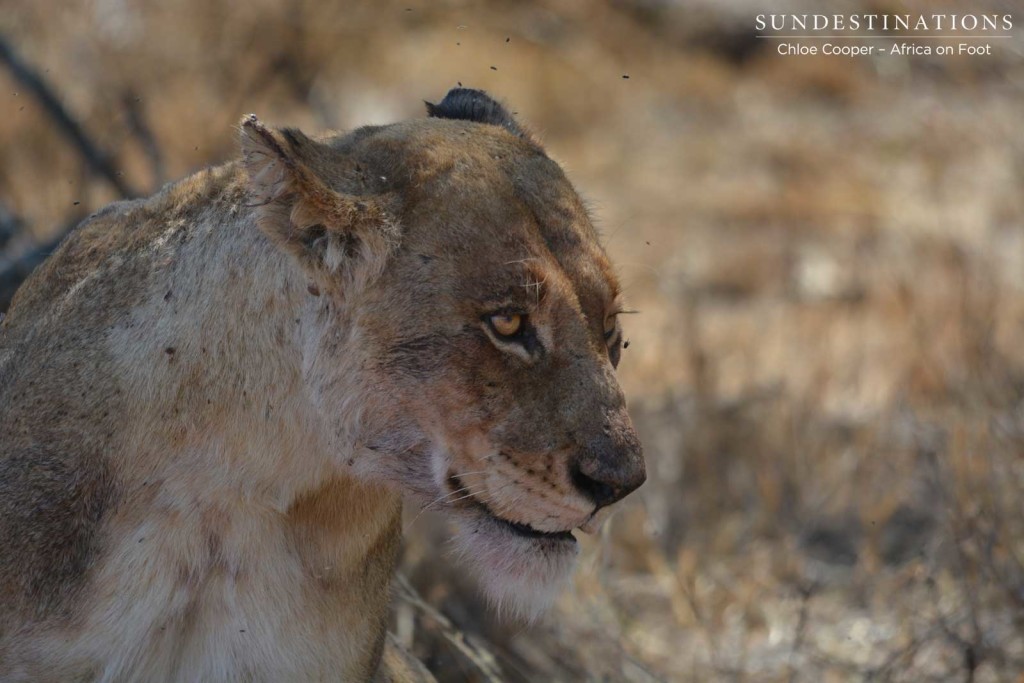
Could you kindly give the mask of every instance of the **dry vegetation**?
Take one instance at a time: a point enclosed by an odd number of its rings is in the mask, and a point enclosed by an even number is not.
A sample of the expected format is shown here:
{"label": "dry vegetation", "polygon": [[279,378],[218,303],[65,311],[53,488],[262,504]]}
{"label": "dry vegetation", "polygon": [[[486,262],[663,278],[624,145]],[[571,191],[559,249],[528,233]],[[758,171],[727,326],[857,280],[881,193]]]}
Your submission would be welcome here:
{"label": "dry vegetation", "polygon": [[[751,37],[753,14],[767,9],[752,2],[711,3],[538,1],[521,3],[168,0],[164,2],[16,0],[0,16],[0,32],[53,86],[132,191],[149,192],[163,181],[234,155],[234,123],[246,112],[315,131],[419,116],[423,98],[438,98],[458,81],[502,96],[537,130],[593,204],[638,314],[627,321],[631,342],[621,371],[650,459],[650,482],[586,549],[575,586],[548,621],[530,628],[494,622],[440,552],[436,520],[413,524],[395,610],[395,630],[443,680],[1020,681],[1024,667],[1024,171],[1022,41],[1002,41],[991,59],[902,59],[780,58]],[[9,258],[50,236],[118,195],[113,183],[94,174],[21,83],[0,68],[0,229],[24,226],[6,243]],[[836,2],[837,11],[949,11],[956,3]],[[972,11],[1012,11],[1011,3],[973,2]]]}

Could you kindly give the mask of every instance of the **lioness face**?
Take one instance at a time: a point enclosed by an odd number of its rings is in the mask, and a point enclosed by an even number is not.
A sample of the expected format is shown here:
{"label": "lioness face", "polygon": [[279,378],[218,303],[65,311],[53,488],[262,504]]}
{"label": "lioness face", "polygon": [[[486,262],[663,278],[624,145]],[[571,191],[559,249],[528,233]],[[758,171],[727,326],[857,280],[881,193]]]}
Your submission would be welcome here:
{"label": "lioness face", "polygon": [[545,608],[569,574],[577,549],[573,529],[596,529],[603,510],[637,488],[646,478],[641,450],[614,373],[623,347],[620,288],[581,201],[560,169],[499,105],[481,92],[459,89],[429,109],[435,118],[362,131],[317,143],[294,130],[270,131],[253,119],[243,121],[243,147],[259,223],[275,243],[296,255],[310,278],[324,332],[306,364],[311,389],[323,417],[336,426],[340,451],[356,446],[345,462],[355,476],[398,485],[422,506],[445,511],[457,524],[456,544],[494,601],[528,617]]}
{"label": "lioness face", "polygon": [[578,549],[573,529],[594,530],[604,509],[638,487],[646,479],[641,449],[615,375],[623,344],[620,289],[582,203],[557,165],[533,146],[491,126],[440,120],[404,151],[413,168],[409,183],[417,189],[402,211],[402,244],[369,296],[359,325],[374,360],[372,383],[393,429],[371,446],[391,461],[390,476],[413,472],[427,476],[429,488],[420,480],[407,485],[425,506],[445,511],[457,524],[457,547],[479,576],[489,596],[520,614],[532,615],[548,604],[569,574]]}

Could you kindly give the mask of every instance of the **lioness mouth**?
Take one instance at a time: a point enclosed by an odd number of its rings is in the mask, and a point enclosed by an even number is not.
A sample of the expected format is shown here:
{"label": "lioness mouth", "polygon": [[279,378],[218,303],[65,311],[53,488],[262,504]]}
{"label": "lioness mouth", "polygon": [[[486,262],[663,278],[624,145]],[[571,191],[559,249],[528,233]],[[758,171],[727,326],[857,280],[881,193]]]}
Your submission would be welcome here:
{"label": "lioness mouth", "polygon": [[519,535],[532,538],[540,538],[557,540],[572,541],[576,540],[571,531],[547,532],[537,530],[526,524],[514,522],[498,517],[481,505],[489,515],[497,521],[502,523]]}
{"label": "lioness mouth", "polygon": [[[489,509],[486,504],[478,500],[470,493],[462,497],[459,502],[477,508],[486,514],[489,518],[521,536],[526,538],[576,542],[574,535],[568,530],[552,532],[547,532],[536,529],[526,523],[516,522],[501,517]],[[456,475],[452,474],[448,477],[448,482],[453,492],[463,491],[467,490]]]}

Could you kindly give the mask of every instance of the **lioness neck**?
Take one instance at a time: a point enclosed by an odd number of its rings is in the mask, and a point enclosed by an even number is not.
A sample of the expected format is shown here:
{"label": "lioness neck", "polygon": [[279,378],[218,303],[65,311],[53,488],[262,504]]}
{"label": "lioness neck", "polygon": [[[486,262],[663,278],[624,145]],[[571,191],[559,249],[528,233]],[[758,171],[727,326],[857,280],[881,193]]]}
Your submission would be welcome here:
{"label": "lioness neck", "polygon": [[122,419],[134,426],[127,442],[146,445],[145,452],[125,452],[136,466],[128,470],[149,481],[170,473],[178,481],[185,479],[193,496],[219,498],[229,491],[280,510],[305,491],[342,471],[337,467],[352,444],[339,442],[316,409],[315,398],[305,381],[305,370],[327,324],[346,316],[323,298],[310,295],[306,283],[284,254],[272,247],[244,213],[224,223],[210,221],[189,227],[187,235],[177,240],[173,221],[151,244],[153,264],[170,264],[152,276],[143,299],[124,314],[124,324],[116,325],[108,338],[111,356],[126,395],[132,398]]}
{"label": "lioness neck", "polygon": [[[121,467],[127,507],[136,498],[144,509],[167,507],[275,515],[302,528],[306,540],[319,529],[347,547],[348,563],[359,564],[383,528],[391,526],[398,506],[397,496],[349,477],[346,465],[356,448],[358,400],[352,401],[352,414],[325,416],[318,410],[316,384],[309,379],[326,334],[334,344],[345,345],[344,331],[350,324],[343,306],[318,293],[288,256],[268,243],[244,209],[225,222],[207,221],[191,227],[187,239],[174,240],[175,224],[153,242],[153,261],[171,264],[148,284],[148,296],[127,313],[128,324],[115,327],[108,341],[124,387],[126,413],[118,419],[128,423]],[[360,388],[354,385],[347,389],[356,398]]]}

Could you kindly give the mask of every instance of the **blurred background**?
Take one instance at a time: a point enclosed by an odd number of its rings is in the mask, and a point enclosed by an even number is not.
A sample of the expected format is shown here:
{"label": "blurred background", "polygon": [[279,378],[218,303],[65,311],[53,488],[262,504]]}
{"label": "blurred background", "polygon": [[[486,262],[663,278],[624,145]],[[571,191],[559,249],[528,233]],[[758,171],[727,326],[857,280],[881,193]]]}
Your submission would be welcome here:
{"label": "blurred background", "polygon": [[402,576],[396,587],[393,630],[442,681],[1024,681],[1024,41],[995,40],[991,57],[783,57],[754,31],[759,13],[1014,13],[1024,22],[1019,2],[856,0],[802,6],[789,0],[440,1],[214,0],[5,0],[0,24],[0,290],[41,259],[70,225],[119,196],[150,193],[167,181],[237,156],[235,124],[244,113],[314,132],[423,116],[423,99],[437,101],[456,83],[485,89],[506,101],[562,164],[595,212],[632,306],[621,376],[649,458],[649,481],[585,548],[574,584],[547,619],[533,626],[496,621],[448,555],[437,520],[410,519]]}

